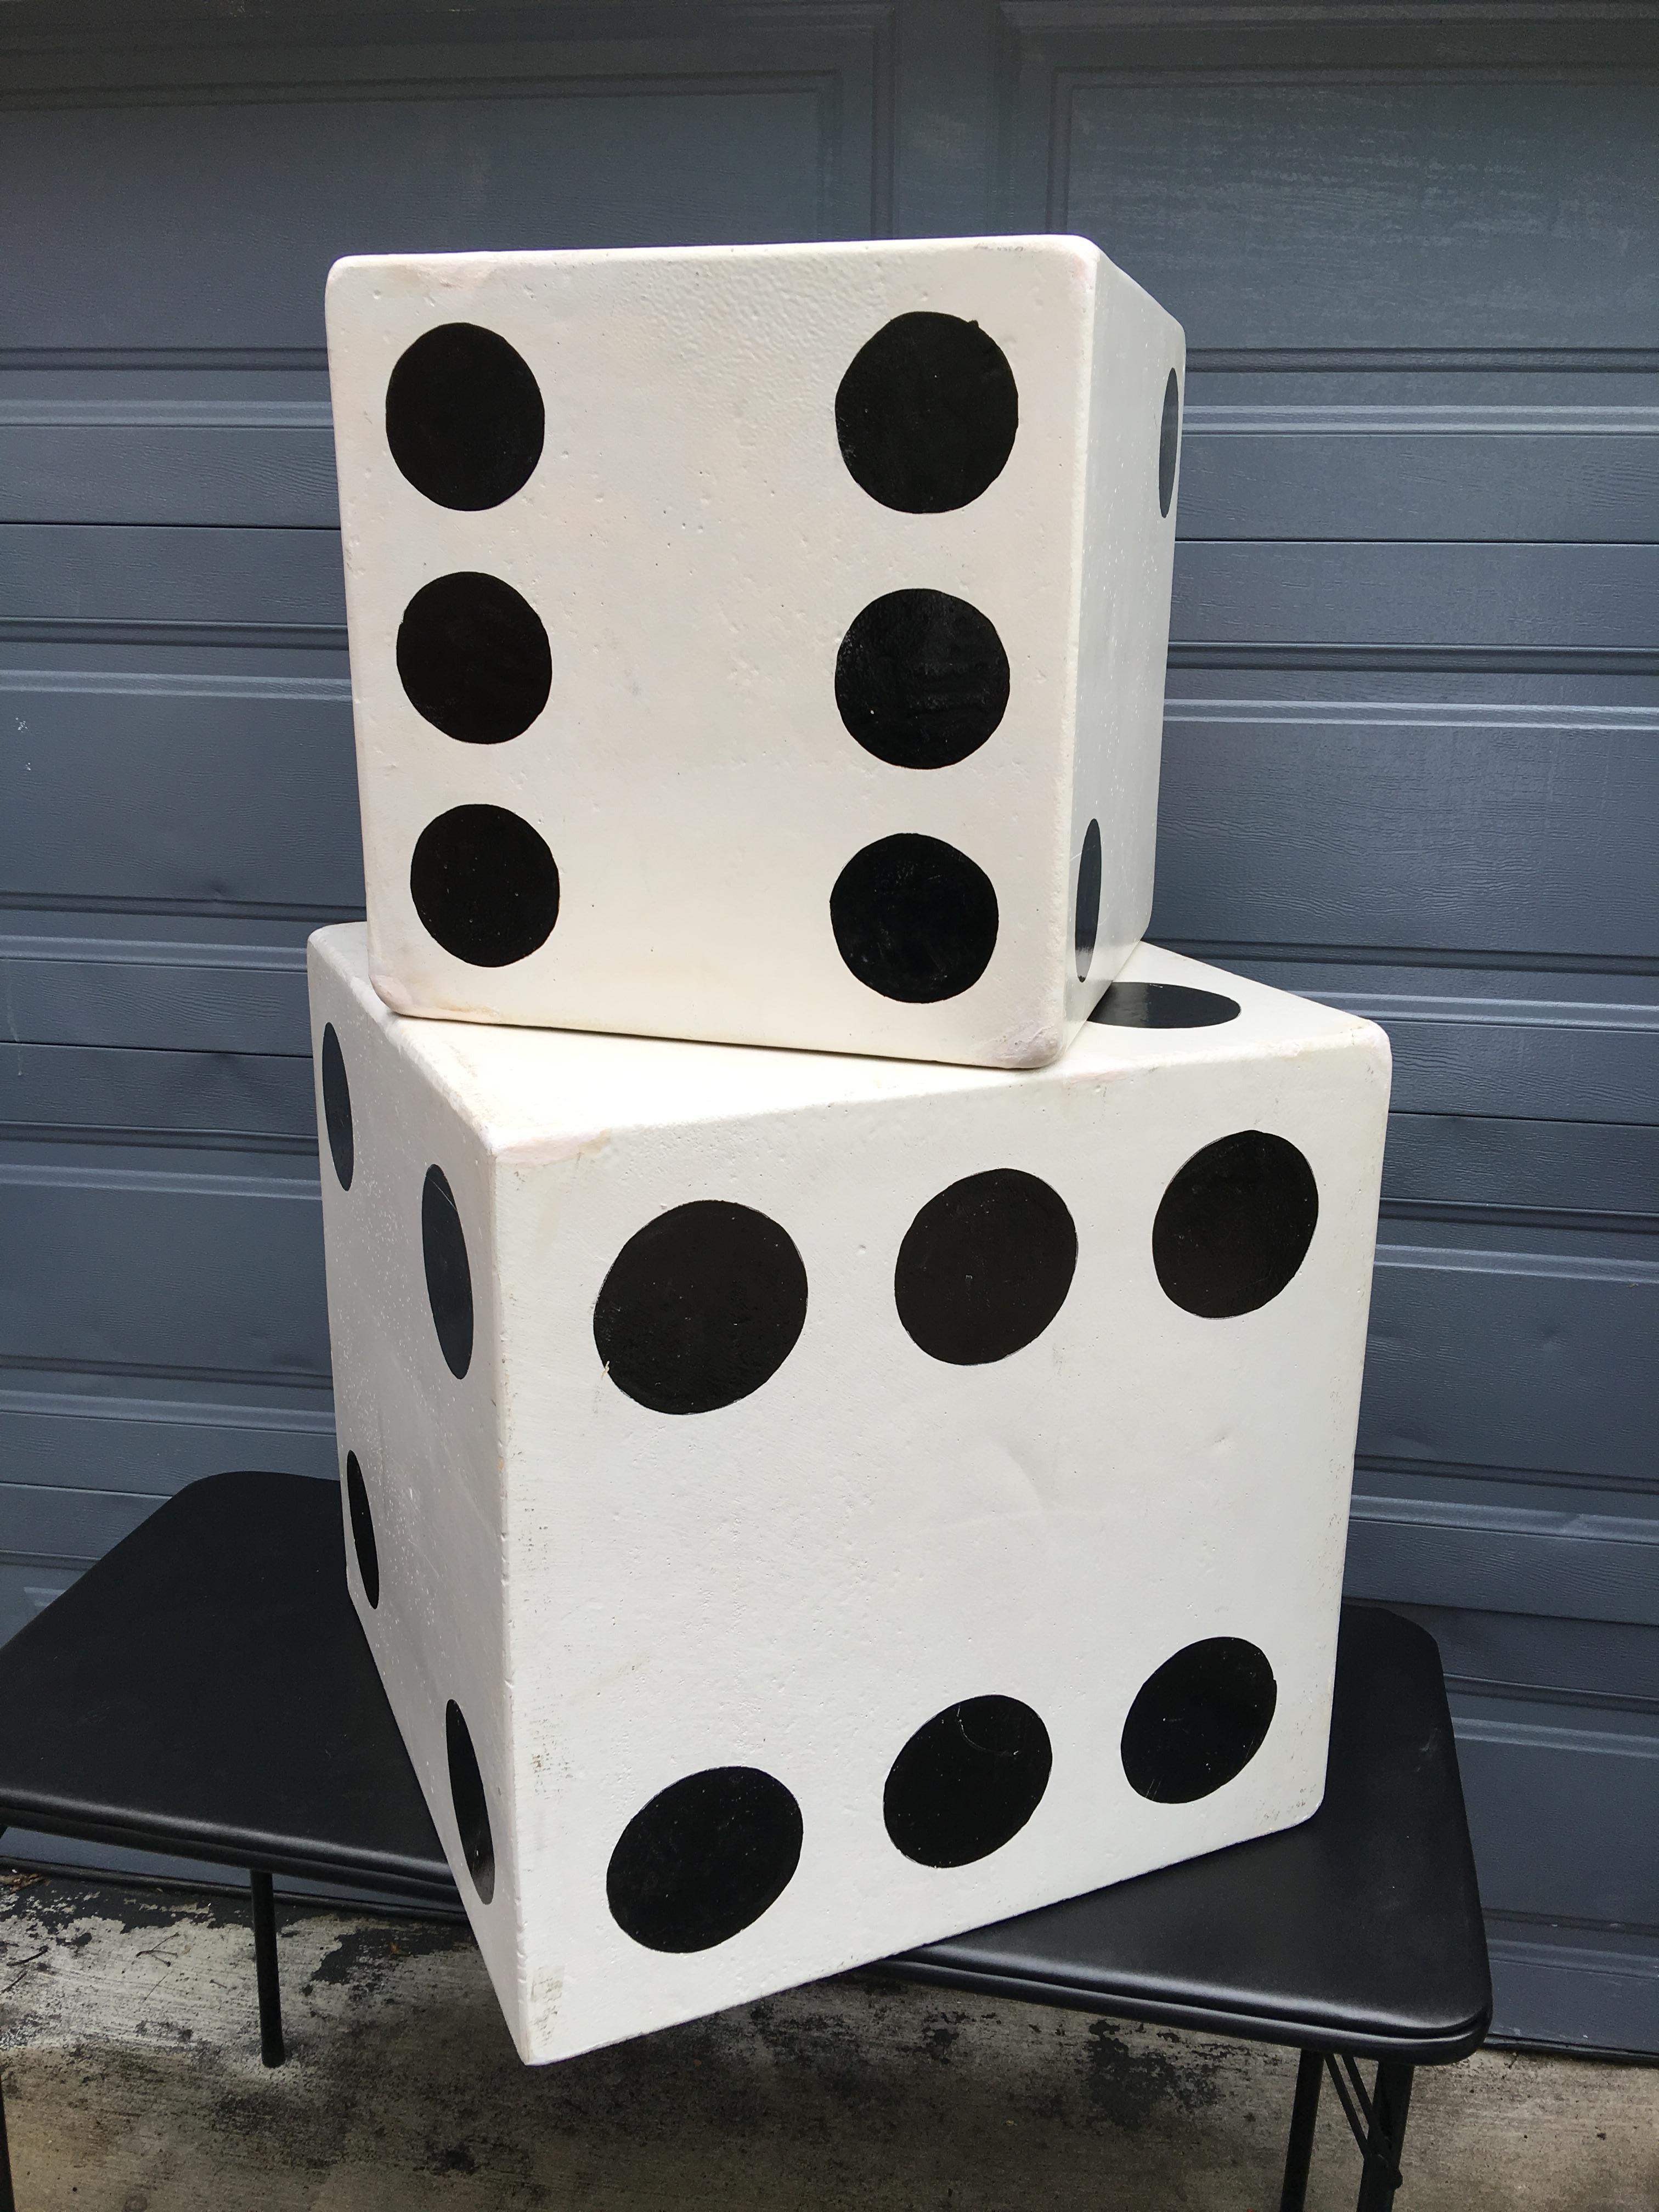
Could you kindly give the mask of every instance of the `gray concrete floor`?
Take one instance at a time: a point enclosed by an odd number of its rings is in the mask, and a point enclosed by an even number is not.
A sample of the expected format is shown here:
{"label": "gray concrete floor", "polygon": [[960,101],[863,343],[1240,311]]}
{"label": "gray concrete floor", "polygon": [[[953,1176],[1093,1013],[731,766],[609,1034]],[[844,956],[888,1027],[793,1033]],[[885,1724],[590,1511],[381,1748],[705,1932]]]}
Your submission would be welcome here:
{"label": "gray concrete floor", "polygon": [[[520,2067],[465,1929],[285,1907],[280,1944],[291,2058],[274,2072],[260,2063],[246,1913],[222,1898],[0,1876],[0,2054],[21,2212],[501,2212],[533,2207],[656,2212],[717,2204],[735,2212],[1000,2212],[1026,2204],[1068,2212],[1273,2212],[1294,2074],[1294,2054],[866,1980],[828,1983],[538,2072]],[[1400,2212],[1655,2212],[1659,2206],[1659,2070],[1486,2052],[1459,2067],[1419,2074]],[[1310,2203],[1322,2212],[1353,2203],[1358,2160],[1328,2096]]]}

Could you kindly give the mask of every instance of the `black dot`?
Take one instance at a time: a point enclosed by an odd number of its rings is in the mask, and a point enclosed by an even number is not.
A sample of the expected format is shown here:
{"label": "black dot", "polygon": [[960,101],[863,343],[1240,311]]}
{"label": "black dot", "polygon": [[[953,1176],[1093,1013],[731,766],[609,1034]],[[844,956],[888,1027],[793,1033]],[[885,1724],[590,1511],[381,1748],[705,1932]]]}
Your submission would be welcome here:
{"label": "black dot", "polygon": [[738,1766],[708,1770],[683,1778],[653,1797],[628,1824],[611,1856],[606,1893],[612,1915],[626,1934],[647,1948],[673,1953],[699,1952],[726,1942],[759,1918],[786,1889],[799,1863],[803,1831],[799,1805],[787,1787],[759,1769]]}
{"label": "black dot", "polygon": [[445,1361],[458,1380],[468,1371],[473,1346],[474,1316],[471,1274],[465,1241],[451,1187],[441,1170],[434,1164],[427,1171],[422,1200],[422,1231],[425,1276],[433,1321]]}
{"label": "black dot", "polygon": [[1239,1003],[1224,995],[1189,987],[1163,982],[1119,980],[1111,985],[1089,1017],[1091,1021],[1110,1025],[1164,1030],[1219,1025],[1239,1017]]}
{"label": "black dot", "polygon": [[354,1547],[364,1594],[371,1608],[378,1608],[380,1585],[377,1546],[368,1498],[361,1468],[355,1453],[348,1453],[345,1468],[345,1486]]}
{"label": "black dot", "polygon": [[494,1893],[495,1866],[492,1831],[483,1779],[467,1725],[458,1705],[452,1698],[446,1706],[446,1733],[452,1802],[465,1860],[482,1902],[489,1904]]}
{"label": "black dot", "polygon": [[1098,822],[1091,819],[1085,834],[1080,853],[1074,927],[1074,945],[1078,975],[1081,981],[1087,977],[1097,945],[1102,882],[1102,849]]}
{"label": "black dot", "polygon": [[529,823],[508,810],[488,805],[466,805],[452,809],[428,824],[416,842],[410,866],[410,892],[419,921],[437,943],[454,957],[471,965],[495,969],[523,959],[544,944],[557,920],[560,896],[559,872],[546,842]]}
{"label": "black dot", "polygon": [[612,1382],[637,1402],[655,1412],[683,1415],[712,1411],[747,1396],[771,1377],[793,1349],[805,1324],[808,1281],[799,1251],[784,1229],[762,1212],[727,1201],[702,1200],[682,1205],[657,1217],[630,1237],[611,1265],[595,1304],[592,1330],[599,1355]]}
{"label": "black dot", "polygon": [[847,864],[832,890],[830,902],[832,929],[843,961],[859,981],[885,997],[908,1003],[930,1003],[951,998],[970,988],[982,975],[994,950],[1000,922],[996,894],[988,877],[966,855],[945,842],[917,834],[900,834],[865,848]]}
{"label": "black dot", "polygon": [[1004,1168],[977,1174],[951,1184],[920,1210],[903,1239],[895,1268],[894,1293],[900,1320],[918,1346],[934,1358],[958,1364],[982,1364],[1003,1358],[1034,1341],[1057,1316],[1069,1291],[1079,1249],[1074,1222],[1063,1200],[1047,1182],[1021,1170]]}
{"label": "black dot", "polygon": [[1255,1310],[1278,1296],[1294,1278],[1311,1243],[1318,1216],[1318,1188],[1309,1162],[1292,1143],[1260,1130],[1246,1130],[1212,1143],[1192,1157],[1171,1180],[1157,1210],[1152,1235],[1152,1257],[1160,1284],[1174,1303],[1201,1318],[1232,1317]]}
{"label": "black dot", "polygon": [[954,764],[970,756],[998,727],[1007,705],[1011,676],[1006,654],[992,623],[967,601],[931,589],[910,589],[888,593],[866,607],[848,629],[839,650],[834,682],[837,705],[846,728],[866,750],[890,765],[928,770]]}
{"label": "black dot", "polygon": [[1161,515],[1169,515],[1175,483],[1180,435],[1181,407],[1179,385],[1176,371],[1170,371],[1164,399],[1158,447],[1158,494]]}
{"label": "black dot", "polygon": [[1036,1712],[1016,1699],[994,1695],[972,1698],[939,1713],[912,1736],[894,1761],[884,1790],[884,1813],[890,1839],[907,1857],[930,1867],[952,1867],[971,1863],[1000,1849],[1025,1826],[1043,1798],[1053,1764],[1049,1734]]}
{"label": "black dot", "polygon": [[331,1023],[325,1026],[320,1058],[325,1123],[330,1152],[337,1179],[343,1190],[349,1190],[355,1169],[354,1127],[349,1088],[337,1033]]}
{"label": "black dot", "polygon": [[1139,1795],[1158,1802],[1186,1803],[1206,1796],[1236,1777],[1255,1754],[1267,1734],[1276,1707],[1276,1683],[1271,1666],[1260,1649],[1243,1638],[1216,1638],[1193,1644],[1174,1655],[1151,1676],[1134,1698],[1121,1736],[1121,1756],[1127,1779]]}
{"label": "black dot", "polygon": [[933,514],[959,508],[979,496],[1000,473],[1012,452],[1018,424],[1018,394],[1004,351],[976,323],[933,312],[906,313],[890,322],[860,349],[841,382],[836,398],[836,434],[846,467],[864,491],[886,507],[904,512]]}
{"label": "black dot", "polygon": [[416,593],[404,611],[395,645],[398,670],[410,702],[428,722],[459,742],[489,744],[514,739],[531,726],[548,702],[552,675],[550,648],[544,624],[532,605],[510,585],[485,573],[462,570],[435,579]]}
{"label": "black dot", "polygon": [[541,393],[531,368],[512,345],[495,333],[470,323],[452,323],[427,332],[404,353],[391,374],[386,400],[386,432],[393,459],[406,479],[431,501],[449,508],[474,511],[495,507],[520,489],[533,472],[544,447],[544,414]]}

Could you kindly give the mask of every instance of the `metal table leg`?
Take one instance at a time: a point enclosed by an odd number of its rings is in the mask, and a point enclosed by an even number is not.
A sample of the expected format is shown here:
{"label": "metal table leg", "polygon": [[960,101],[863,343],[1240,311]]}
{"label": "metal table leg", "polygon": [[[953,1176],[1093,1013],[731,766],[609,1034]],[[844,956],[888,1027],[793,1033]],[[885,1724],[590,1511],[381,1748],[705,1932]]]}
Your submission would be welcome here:
{"label": "metal table leg", "polygon": [[1370,2122],[1364,2147],[1365,2165],[1356,2212],[1389,2212],[1401,2182],[1400,2166],[1413,2075],[1412,2065],[1396,2060],[1379,2063],[1371,2106]]}
{"label": "metal table leg", "polygon": [[1300,2057],[1280,2202],[1280,2212],[1304,2212],[1323,2073],[1327,2069],[1364,2162],[1356,2212],[1389,2212],[1401,2182],[1400,2166],[1414,2069],[1411,2063],[1395,2060],[1380,2061],[1372,2093],[1368,2095],[1355,2062],[1351,2056],[1304,2050]]}
{"label": "metal table leg", "polygon": [[1303,2051],[1300,2056],[1280,2199],[1280,2212],[1304,2212],[1317,2118],[1324,2066],[1323,2054],[1316,2051]]}
{"label": "metal table leg", "polygon": [[273,2068],[284,2063],[285,2051],[282,2022],[272,1880],[270,1874],[252,1869],[250,1874],[262,2057],[265,2067]]}

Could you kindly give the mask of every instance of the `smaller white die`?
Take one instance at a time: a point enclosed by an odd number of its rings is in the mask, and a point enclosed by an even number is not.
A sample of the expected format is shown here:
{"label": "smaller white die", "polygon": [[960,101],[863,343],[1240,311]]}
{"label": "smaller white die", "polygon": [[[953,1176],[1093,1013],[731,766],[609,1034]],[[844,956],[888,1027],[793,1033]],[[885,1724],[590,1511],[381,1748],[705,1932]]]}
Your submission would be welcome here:
{"label": "smaller white die", "polygon": [[332,270],[326,298],[374,981],[390,1005],[408,1013],[1024,1066],[1061,1050],[1142,933],[1150,910],[1184,351],[1179,325],[1085,240],[1048,238],[353,258]]}
{"label": "smaller white die", "polygon": [[1302,1820],[1321,1796],[1388,1087],[1387,1042],[1370,1024],[1143,947],[1063,1061],[1026,1073],[399,1018],[373,990],[361,927],[311,940],[329,1293],[354,1596],[514,2038],[526,2060],[557,2058],[848,1967]]}

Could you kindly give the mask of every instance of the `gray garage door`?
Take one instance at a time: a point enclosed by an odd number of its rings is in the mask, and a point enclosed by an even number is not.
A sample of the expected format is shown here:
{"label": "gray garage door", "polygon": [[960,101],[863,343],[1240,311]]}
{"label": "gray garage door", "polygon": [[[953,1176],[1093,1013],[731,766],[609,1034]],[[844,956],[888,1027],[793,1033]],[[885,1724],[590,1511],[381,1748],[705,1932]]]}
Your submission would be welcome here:
{"label": "gray garage door", "polygon": [[0,1594],[9,1629],[185,1481],[231,1463],[334,1472],[301,947],[313,926],[360,911],[361,887],[320,311],[324,270],[340,251],[1064,228],[1091,234],[1184,319],[1192,350],[1156,935],[1379,1018],[1394,1036],[1398,1073],[1351,1554],[1353,1589],[1419,1610],[1452,1671],[1505,2030],[1553,2040],[1659,2045],[1659,1501],[1650,1446],[1656,1295],[1655,765],[1659,755],[1659,46],[1650,10],[1487,9],[1463,32],[1420,9],[1136,9],[1023,0],[534,11],[403,6],[398,33],[367,9],[132,11],[23,0],[0,54],[0,732],[5,1033],[0,1055]]}

